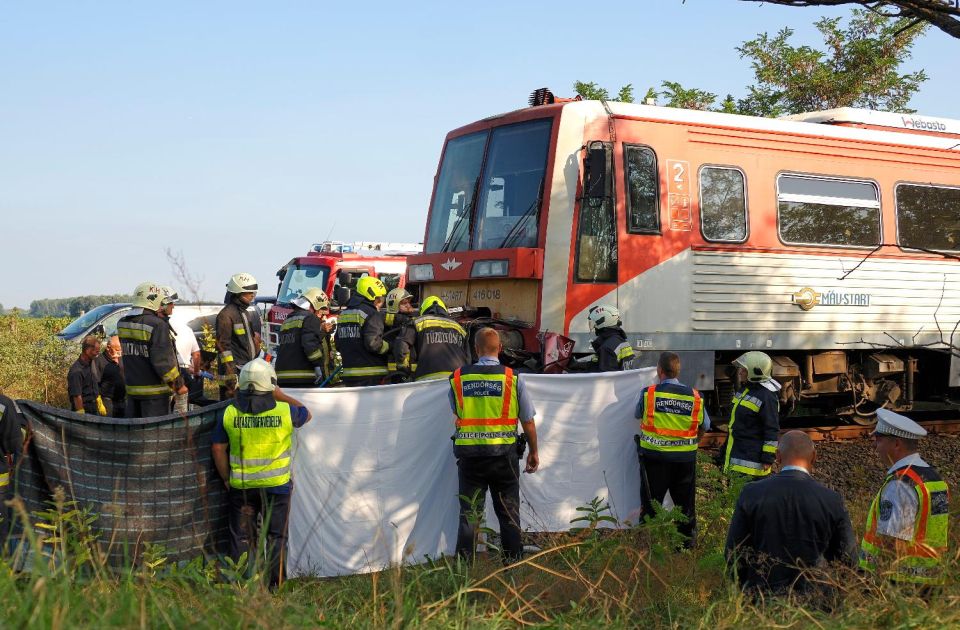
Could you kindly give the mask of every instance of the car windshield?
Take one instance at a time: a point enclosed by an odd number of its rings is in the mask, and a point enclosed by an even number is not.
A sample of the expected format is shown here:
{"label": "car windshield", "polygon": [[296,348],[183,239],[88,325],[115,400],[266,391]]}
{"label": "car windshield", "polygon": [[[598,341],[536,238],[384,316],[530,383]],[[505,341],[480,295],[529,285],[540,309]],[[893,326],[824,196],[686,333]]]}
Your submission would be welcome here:
{"label": "car windshield", "polygon": [[326,293],[329,274],[329,267],[324,265],[304,265],[298,264],[288,266],[284,277],[278,291],[277,303],[288,305],[296,298],[309,288],[318,288]]}
{"label": "car windshield", "polygon": [[539,211],[541,203],[552,120],[541,119],[522,123],[498,127],[489,132],[479,132],[452,139],[447,143],[436,187],[425,247],[427,253],[513,247],[533,247],[537,245]]}
{"label": "car windshield", "polygon": [[69,338],[84,332],[102,318],[114,311],[125,306],[122,304],[106,304],[94,308],[73,321],[58,333],[59,336]]}

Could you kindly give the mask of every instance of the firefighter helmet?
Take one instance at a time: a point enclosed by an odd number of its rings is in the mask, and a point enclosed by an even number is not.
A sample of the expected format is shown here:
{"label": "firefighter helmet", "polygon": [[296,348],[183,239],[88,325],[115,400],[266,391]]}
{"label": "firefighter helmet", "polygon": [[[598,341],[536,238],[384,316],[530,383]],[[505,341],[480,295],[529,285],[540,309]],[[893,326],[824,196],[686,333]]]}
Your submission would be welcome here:
{"label": "firefighter helmet", "polygon": [[177,292],[171,287],[167,286],[163,286],[161,289],[163,293],[162,302],[161,300],[162,306],[166,306],[171,304],[175,304],[179,302],[179,296]]}
{"label": "firefighter helmet", "polygon": [[276,389],[277,383],[277,378],[276,373],[272,365],[264,359],[257,358],[244,365],[240,372],[238,380],[238,389],[242,392],[247,392],[251,391],[261,393],[267,393],[272,392]]}
{"label": "firefighter helmet", "polygon": [[387,293],[386,287],[380,279],[369,276],[363,276],[358,281],[356,286],[357,292],[362,296],[372,301],[379,297],[384,297]]}
{"label": "firefighter helmet", "polygon": [[256,280],[251,274],[245,273],[239,273],[232,276],[226,286],[228,292],[233,294],[256,293],[258,289],[258,285]]}
{"label": "firefighter helmet", "polygon": [[132,303],[133,307],[143,308],[152,311],[156,311],[163,307],[163,303],[164,293],[163,289],[158,283],[150,282],[143,282],[136,287],[134,291]]}
{"label": "firefighter helmet", "polygon": [[318,288],[314,287],[309,287],[303,294],[292,301],[294,305],[305,309],[311,306],[318,311],[329,308],[329,299],[325,292]]}
{"label": "firefighter helmet", "polygon": [[386,295],[386,312],[395,314],[399,312],[400,304],[405,300],[414,298],[412,294],[411,294],[403,288],[397,288],[393,289]]}
{"label": "firefighter helmet", "polygon": [[447,310],[445,303],[439,297],[435,296],[429,296],[422,302],[419,311],[421,316],[429,309],[434,306],[438,306],[445,311]]}
{"label": "firefighter helmet", "polygon": [[591,333],[601,329],[622,325],[619,311],[615,306],[601,304],[591,308],[588,314],[588,322]]}
{"label": "firefighter helmet", "polygon": [[743,354],[732,362],[733,364],[746,370],[749,382],[764,382],[770,380],[772,376],[773,363],[770,357],[766,353],[758,351],[750,351]]}

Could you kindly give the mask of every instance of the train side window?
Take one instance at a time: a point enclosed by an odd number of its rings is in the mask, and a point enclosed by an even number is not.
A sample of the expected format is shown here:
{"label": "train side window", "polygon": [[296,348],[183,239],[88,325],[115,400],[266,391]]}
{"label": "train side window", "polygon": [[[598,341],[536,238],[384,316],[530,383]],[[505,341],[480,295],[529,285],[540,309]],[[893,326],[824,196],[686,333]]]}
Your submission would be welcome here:
{"label": "train side window", "polygon": [[739,169],[730,167],[704,166],[699,173],[701,226],[703,237],[709,241],[742,242],[747,239],[747,216],[744,174]]}
{"label": "train side window", "polygon": [[642,146],[624,145],[628,217],[627,228],[630,233],[660,233],[659,210],[659,181],[656,154],[650,147]]}
{"label": "train side window", "polygon": [[781,174],[777,180],[779,234],[784,243],[862,247],[876,246],[880,243],[881,223],[879,191],[875,183],[870,181],[787,174]]}
{"label": "train side window", "polygon": [[606,180],[602,188],[606,191],[602,197],[591,197],[583,196],[580,200],[579,219],[577,229],[577,244],[575,266],[575,282],[596,283],[616,282],[618,270],[617,261],[617,228],[614,201],[616,197],[612,184],[613,180],[612,152],[609,145],[605,145],[606,167]]}
{"label": "train side window", "polygon": [[895,190],[899,244],[905,248],[954,251],[960,250],[960,188],[913,184],[898,184]]}

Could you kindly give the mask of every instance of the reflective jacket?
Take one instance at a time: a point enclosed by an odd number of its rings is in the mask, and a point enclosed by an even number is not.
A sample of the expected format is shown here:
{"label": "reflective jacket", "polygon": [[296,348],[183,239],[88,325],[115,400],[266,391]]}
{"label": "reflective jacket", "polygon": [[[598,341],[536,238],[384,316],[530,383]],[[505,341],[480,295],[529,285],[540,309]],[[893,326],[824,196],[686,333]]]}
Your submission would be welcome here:
{"label": "reflective jacket", "polygon": [[449,379],[454,395],[456,410],[456,431],[454,437],[454,454],[457,458],[505,455],[516,452],[517,424],[519,419],[518,380],[512,369],[501,365],[471,365],[456,369]]}
{"label": "reflective jacket", "polygon": [[341,356],[343,368],[341,374],[345,382],[354,379],[365,379],[371,377],[384,376],[388,373],[387,362],[390,345],[383,339],[384,329],[384,314],[378,311],[373,302],[355,294],[349,301],[345,310],[341,311],[338,317],[335,338],[335,345]]}
{"label": "reflective jacket", "polygon": [[454,370],[469,363],[468,335],[462,326],[448,317],[446,311],[437,305],[427,310],[425,314],[413,321],[413,325],[405,328],[396,343],[396,359],[399,364],[411,361],[411,354],[415,352],[416,361],[415,380],[427,380],[448,378]]}
{"label": "reflective jacket", "polygon": [[[860,568],[876,573],[878,558],[894,558],[888,576],[892,581],[925,584],[943,583],[942,556],[948,549],[948,535],[949,492],[946,484],[936,469],[930,466],[920,466],[906,465],[887,475],[881,488],[871,504],[867,517],[865,534],[861,543]],[[879,535],[876,530],[884,508],[881,498],[887,485],[895,480],[908,483],[917,493],[918,509],[914,525],[912,541],[904,541]],[[899,558],[890,547],[894,543],[903,543]]]}
{"label": "reflective jacket", "polygon": [[619,327],[613,327],[600,329],[591,344],[594,350],[596,362],[595,371],[601,372],[618,371],[633,369],[637,366],[637,360],[632,346],[627,341],[626,333]]}
{"label": "reflective jacket", "polygon": [[129,315],[120,319],[117,325],[117,334],[121,343],[126,391],[126,396],[133,398],[156,398],[170,395],[183,384],[173,338],[168,322],[153,313],[144,311],[139,314]]}
{"label": "reflective jacket", "polygon": [[644,414],[641,420],[641,446],[644,450],[644,456],[663,461],[686,462],[695,460],[699,437],[699,430],[704,418],[703,401],[698,391],[683,384],[663,383],[658,385],[648,387],[644,392]]}
{"label": "reflective jacket", "polygon": [[283,386],[308,387],[315,385],[317,376],[314,368],[322,368],[324,379],[333,373],[333,359],[334,355],[330,335],[323,330],[322,320],[315,314],[303,309],[294,307],[294,311],[286,318],[280,329],[276,363],[275,367],[279,384]]}
{"label": "reflective jacket", "polygon": [[769,474],[769,469],[764,469],[765,465],[774,463],[779,436],[779,402],[777,394],[767,389],[759,383],[748,383],[743,390],[734,396],[728,431],[724,464],[724,472],[731,471],[753,476],[764,476]]}
{"label": "reflective jacket", "polygon": [[[411,326],[414,318],[410,315],[405,313],[390,313],[388,312],[384,314],[384,338],[396,352],[399,346],[396,342],[408,326]],[[395,353],[392,353],[388,360],[388,370],[394,373],[397,369],[397,362],[395,357]],[[415,372],[416,366],[416,360],[415,353],[411,352],[410,361],[410,369]]]}
{"label": "reflective jacket", "polygon": [[226,374],[237,374],[243,366],[257,356],[258,352],[254,336],[251,319],[247,312],[247,305],[234,297],[218,314],[216,318],[216,344],[220,362],[221,371]]}
{"label": "reflective jacket", "polygon": [[277,401],[275,408],[256,414],[243,413],[234,403],[224,409],[223,425],[229,441],[230,486],[237,489],[266,488],[280,486],[290,481],[291,452],[293,423],[289,404]]}

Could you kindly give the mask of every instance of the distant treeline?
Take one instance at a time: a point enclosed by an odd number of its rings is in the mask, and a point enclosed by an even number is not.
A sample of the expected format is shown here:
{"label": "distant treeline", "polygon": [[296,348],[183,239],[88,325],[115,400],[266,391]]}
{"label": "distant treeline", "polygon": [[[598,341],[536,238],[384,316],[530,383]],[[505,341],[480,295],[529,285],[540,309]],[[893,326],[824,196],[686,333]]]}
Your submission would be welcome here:
{"label": "distant treeline", "polygon": [[133,298],[128,295],[89,295],[65,298],[35,300],[31,302],[29,310],[26,315],[30,317],[75,317],[96,307],[103,304],[123,302],[130,302]]}

